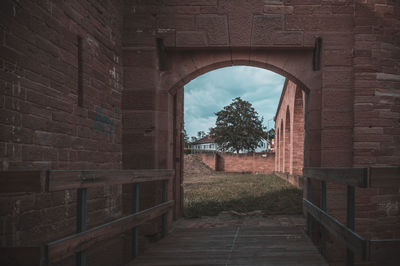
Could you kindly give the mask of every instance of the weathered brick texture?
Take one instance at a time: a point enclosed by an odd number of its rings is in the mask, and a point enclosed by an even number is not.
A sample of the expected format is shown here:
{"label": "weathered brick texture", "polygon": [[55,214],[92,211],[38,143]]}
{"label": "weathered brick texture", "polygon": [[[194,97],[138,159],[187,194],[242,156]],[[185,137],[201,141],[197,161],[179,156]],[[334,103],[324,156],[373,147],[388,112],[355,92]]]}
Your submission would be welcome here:
{"label": "weathered brick texture", "polygon": [[286,81],[283,90],[278,108],[275,118],[276,139],[277,147],[276,145],[275,170],[277,172],[287,173],[291,175],[302,175],[304,156],[304,102],[305,98],[303,92],[296,84],[291,81]]}
{"label": "weathered brick texture", "polygon": [[260,154],[262,153],[246,154],[232,154],[218,153],[216,154],[199,154],[203,162],[212,169],[217,171],[232,172],[246,173],[265,174],[274,173],[275,153]]}
{"label": "weathered brick texture", "polygon": [[[104,1],[100,3],[89,1],[50,2],[46,1],[18,1],[3,0],[0,4],[0,141],[1,170],[68,169],[116,169],[121,167],[122,155],[121,143],[122,125],[121,120],[122,66],[121,31],[122,22],[121,15],[122,1]],[[0,195],[1,222],[0,241],[2,246],[29,246],[40,245],[76,232],[76,191],[68,190],[54,193],[6,195]],[[88,201],[88,224],[89,228],[122,215],[121,185],[89,190]],[[78,36],[82,37],[83,105],[78,107]],[[108,257],[93,249],[97,256],[90,256],[88,260],[97,265],[114,265],[106,262]],[[123,248],[123,241],[114,241],[114,247],[107,246],[111,252]],[[98,108],[101,108],[101,119],[108,118],[108,124],[99,121],[95,128],[95,121],[100,119]],[[116,257],[112,263],[122,263],[123,257]],[[109,130],[111,120],[113,129]],[[99,249],[104,249],[103,245],[99,245]]]}
{"label": "weathered brick texture", "polygon": [[[304,121],[294,115],[300,107],[300,97],[293,97],[295,103],[286,118],[286,108],[277,121],[277,150],[275,164],[278,171],[300,174],[302,149],[289,149],[301,145],[301,134],[295,134],[304,123],[304,143],[303,166],[308,167],[362,167],[376,165],[400,165],[399,41],[400,9],[398,1],[374,0],[248,0],[220,0],[76,1],[19,1],[5,0],[0,2],[0,151],[2,170],[29,169],[169,168],[182,169],[182,154],[178,152],[183,119],[183,86],[192,79],[211,70],[232,65],[247,65],[265,68],[286,76],[302,93]],[[3,245],[33,244],[57,238],[73,232],[75,198],[72,190],[60,194],[20,195],[3,195],[0,200],[2,229],[0,237]],[[398,190],[357,190],[356,231],[364,236],[378,238],[399,235]],[[90,226],[115,217],[122,213],[122,202],[129,202],[129,193],[121,200],[121,186],[90,192],[91,211]],[[328,211],[343,222],[345,206],[344,187],[328,185]],[[160,201],[162,187],[158,184],[143,185],[144,192],[140,202],[143,208]],[[83,106],[78,106],[78,84],[77,35],[82,36]],[[94,128],[100,106],[102,114],[113,120],[113,132],[103,134],[104,127]],[[320,70],[313,71],[313,51],[316,37],[322,37]],[[178,193],[182,180],[180,176],[170,186],[168,195],[182,203],[182,195]],[[145,226],[142,231],[155,236],[159,230],[159,221]],[[344,256],[336,256],[337,249],[329,249],[328,260],[339,265]],[[101,255],[98,260],[106,265],[118,264],[118,261],[101,260]],[[314,183],[312,195],[317,195],[319,184]],[[164,47],[158,46],[156,38],[163,39]],[[330,240],[331,247],[339,245]],[[51,219],[60,216],[59,222]]]}

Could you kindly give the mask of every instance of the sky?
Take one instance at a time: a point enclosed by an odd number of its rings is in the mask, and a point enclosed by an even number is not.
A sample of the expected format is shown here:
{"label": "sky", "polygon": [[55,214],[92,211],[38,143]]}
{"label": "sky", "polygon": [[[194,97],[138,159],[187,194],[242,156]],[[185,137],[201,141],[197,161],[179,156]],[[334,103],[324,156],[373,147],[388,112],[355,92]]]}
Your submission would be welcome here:
{"label": "sky", "polygon": [[283,76],[261,68],[245,66],[234,66],[217,69],[204,74],[187,83],[184,88],[184,118],[186,131],[189,137],[196,136],[198,131],[208,132],[210,128],[215,126],[216,117],[215,113],[223,109],[223,107],[230,104],[234,98],[239,97],[250,102],[258,113],[259,117],[264,117],[264,126],[274,127],[274,123],[273,118],[276,112],[285,79]]}

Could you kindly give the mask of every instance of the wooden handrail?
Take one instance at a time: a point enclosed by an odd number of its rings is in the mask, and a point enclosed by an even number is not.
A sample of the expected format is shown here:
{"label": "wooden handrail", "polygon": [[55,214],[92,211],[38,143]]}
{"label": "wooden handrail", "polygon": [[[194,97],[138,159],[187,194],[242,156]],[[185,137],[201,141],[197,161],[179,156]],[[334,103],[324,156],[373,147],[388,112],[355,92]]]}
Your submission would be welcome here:
{"label": "wooden handrail", "polygon": [[[7,252],[7,261],[22,261],[18,258],[26,257],[21,253],[26,253],[31,260],[33,265],[50,265],[55,262],[76,254],[76,264],[82,266],[86,265],[86,249],[103,240],[130,230],[134,241],[133,249],[137,251],[138,241],[138,232],[137,227],[157,217],[162,217],[162,236],[166,236],[167,224],[167,213],[173,208],[174,200],[167,201],[167,183],[173,179],[175,171],[171,169],[148,169],[144,170],[52,170],[30,171],[0,171],[0,193],[36,193],[58,191],[73,189],[77,190],[77,233],[52,242],[40,247],[18,247],[0,248],[0,254]],[[86,230],[87,210],[87,188],[110,185],[135,184],[135,197],[133,214],[126,216],[90,229]],[[139,183],[162,180],[162,203],[146,210],[138,211],[139,203]],[[134,256],[138,253],[133,251]],[[41,258],[39,263],[37,258]]]}
{"label": "wooden handrail", "polygon": [[172,179],[174,175],[174,169],[146,169],[144,170],[68,170],[50,170],[48,173],[48,191],[56,191],[69,189],[88,188],[98,186],[121,184],[126,184],[146,182]]}
{"label": "wooden handrail", "polygon": [[46,183],[46,171],[0,171],[0,193],[39,193],[45,191]]}
{"label": "wooden handrail", "polygon": [[399,265],[399,261],[400,261],[399,257],[400,243],[400,239],[385,239],[381,240],[369,240],[367,244],[368,246],[368,250],[367,248],[368,254],[367,253],[368,259],[375,261],[376,260],[386,260],[389,258],[396,258],[398,259],[394,261],[393,260],[392,265]]}
{"label": "wooden handrail", "polygon": [[84,250],[104,239],[111,237],[143,224],[148,221],[160,216],[169,210],[173,206],[174,202],[172,199],[171,201],[165,202],[148,209],[123,217],[102,225],[92,228],[80,233],[72,235],[56,241],[47,244],[48,263],[50,264],[63,259],[69,256],[73,255],[77,252]]}
{"label": "wooden handrail", "polygon": [[368,172],[367,168],[303,168],[303,178],[310,178],[330,182],[355,186],[362,187],[366,187],[368,178]]}
{"label": "wooden handrail", "polygon": [[340,240],[349,248],[356,254],[360,256],[361,258],[365,259],[366,255],[366,240],[344,225],[336,219],[328,214],[312,203],[306,199],[303,199],[303,206],[307,211],[310,214],[314,217],[314,219],[324,226],[326,229]]}
{"label": "wooden handrail", "polygon": [[396,166],[398,167],[371,167],[369,168],[369,172],[368,187],[375,188],[393,188],[395,187],[400,188],[400,166]]}
{"label": "wooden handrail", "polygon": [[169,180],[173,178],[174,174],[174,169],[155,169],[133,170],[54,170],[32,171],[0,171],[0,193],[14,193],[18,192],[25,193],[33,193],[48,192],[72,189],[85,188],[108,185],[136,183],[163,180]]}
{"label": "wooden handrail", "polygon": [[[400,239],[366,240],[357,234],[354,229],[355,222],[355,187],[368,188],[373,188],[400,187],[400,166],[392,166],[388,167],[350,168],[303,168],[303,177],[307,179],[308,189],[307,199],[303,198],[303,208],[308,212],[307,222],[309,235],[311,235],[312,228],[311,217],[321,224],[323,229],[321,240],[322,253],[325,254],[324,250],[326,238],[324,238],[324,230],[327,230],[335,236],[345,244],[347,248],[346,265],[353,265],[354,261],[353,254],[357,254],[364,260],[375,259],[380,257],[386,259],[381,253],[382,249],[390,249],[393,259],[398,257],[396,253],[400,247]],[[347,225],[343,224],[326,212],[326,182],[329,182],[347,185]],[[321,192],[322,208],[318,207],[311,202],[311,179],[321,180]],[[396,259],[396,263],[400,262]]]}
{"label": "wooden handrail", "polygon": [[316,179],[329,182],[347,185],[364,188],[371,188],[400,187],[400,166],[389,166],[387,167],[380,167],[358,168],[316,168],[318,167],[303,168],[303,178],[309,178]]}

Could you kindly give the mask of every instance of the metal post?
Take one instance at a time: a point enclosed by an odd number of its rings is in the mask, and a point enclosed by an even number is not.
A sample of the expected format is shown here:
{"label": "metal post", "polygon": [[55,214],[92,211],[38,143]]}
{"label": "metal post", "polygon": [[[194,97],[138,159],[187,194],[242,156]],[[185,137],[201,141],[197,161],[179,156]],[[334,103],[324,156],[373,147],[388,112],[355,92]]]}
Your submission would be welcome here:
{"label": "metal post", "polygon": [[[162,183],[162,202],[166,202],[167,200],[167,180],[163,180]],[[167,217],[167,213],[164,213],[162,216],[162,237],[165,237],[166,235],[166,231]]]}
{"label": "metal post", "polygon": [[[352,230],[354,231],[355,227],[355,190],[354,186],[347,186],[347,227]],[[353,266],[354,264],[354,254],[350,249],[346,249],[346,266]]]}
{"label": "metal post", "polygon": [[[132,213],[136,213],[139,212],[139,190],[140,188],[138,183],[134,184],[133,183],[132,208]],[[139,229],[136,227],[132,229],[132,259],[136,258],[138,254],[138,248],[139,244],[138,239]]]}
{"label": "metal post", "polygon": [[[324,226],[321,226],[321,252],[324,258],[325,257],[326,259],[326,246],[327,232]],[[322,194],[321,205],[321,209],[324,211],[326,211],[326,206],[327,202],[326,197],[326,181],[321,181],[321,190]]]}
{"label": "metal post", "polygon": [[[308,199],[311,203],[312,201],[312,180],[309,178],[307,178],[307,201]],[[308,237],[312,237],[312,217],[308,212],[307,215],[307,234],[310,236]]]}
{"label": "metal post", "polygon": [[[78,203],[77,210],[77,233],[83,232],[86,230],[87,212],[87,189],[85,188],[81,188],[77,190],[77,197],[78,201],[76,202]],[[77,252],[76,255],[76,265],[79,266],[85,266],[86,264],[86,250],[82,250],[84,251]]]}

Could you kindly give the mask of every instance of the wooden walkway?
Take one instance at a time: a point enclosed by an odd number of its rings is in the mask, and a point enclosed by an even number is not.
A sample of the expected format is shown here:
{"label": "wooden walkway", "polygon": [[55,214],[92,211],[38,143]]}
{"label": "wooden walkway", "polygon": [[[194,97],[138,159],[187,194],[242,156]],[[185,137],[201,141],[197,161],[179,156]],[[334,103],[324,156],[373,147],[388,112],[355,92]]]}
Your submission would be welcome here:
{"label": "wooden walkway", "polygon": [[319,265],[327,265],[317,250],[305,234],[302,226],[297,226],[290,224],[280,225],[272,222],[263,225],[241,224],[235,225],[229,224],[215,228],[204,228],[199,227],[195,228],[177,228],[170,235],[151,246],[150,249],[133,261],[129,266],[170,265],[170,266],[187,265],[241,265],[245,266],[274,265],[302,265],[306,266]]}

